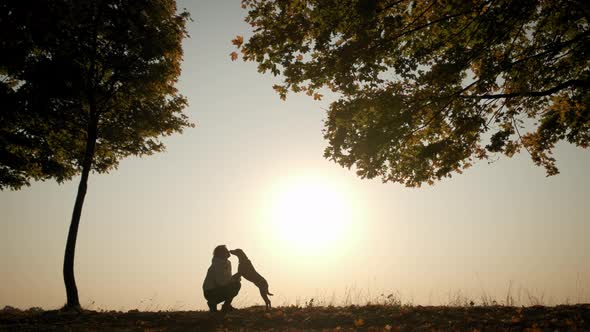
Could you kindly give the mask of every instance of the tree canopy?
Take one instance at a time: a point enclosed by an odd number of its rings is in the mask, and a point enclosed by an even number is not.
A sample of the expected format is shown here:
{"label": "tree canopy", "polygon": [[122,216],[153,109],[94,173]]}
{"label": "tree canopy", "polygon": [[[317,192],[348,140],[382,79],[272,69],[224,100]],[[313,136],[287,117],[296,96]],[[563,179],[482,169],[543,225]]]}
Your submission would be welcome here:
{"label": "tree canopy", "polygon": [[[241,35],[232,41],[241,52],[243,60],[257,62],[259,71],[281,76],[283,83],[273,86],[283,100],[289,92],[303,92],[319,100],[326,88],[337,93],[339,99],[330,105],[325,123],[324,137],[329,141],[324,156],[348,168],[354,167],[358,175],[364,178],[381,177],[384,182],[397,182],[416,187],[460,172],[478,160],[492,159],[500,153],[510,157],[525,148],[535,164],[545,167],[548,176],[559,173],[551,153],[558,142],[564,140],[586,149],[590,141],[589,78],[590,28],[588,24],[590,5],[582,0],[475,0],[471,1],[441,0],[242,0],[242,7],[248,10],[246,20],[253,28],[253,34],[246,42]],[[230,55],[236,60],[238,52]]]}
{"label": "tree canopy", "polygon": [[145,155],[160,151],[164,148],[158,137],[182,131],[182,127],[191,126],[186,116],[181,113],[187,102],[174,86],[179,74],[182,55],[181,40],[186,35],[185,24],[189,13],[176,13],[175,1],[168,0],[150,1],[146,0],[132,1],[107,0],[89,1],[60,0],[52,1],[9,0],[0,3],[0,28],[2,32],[0,61],[0,189],[8,188],[17,189],[33,180],[56,179],[59,183],[81,173],[90,126],[96,122],[96,143],[91,170],[103,173],[117,167],[119,160],[130,155]]}

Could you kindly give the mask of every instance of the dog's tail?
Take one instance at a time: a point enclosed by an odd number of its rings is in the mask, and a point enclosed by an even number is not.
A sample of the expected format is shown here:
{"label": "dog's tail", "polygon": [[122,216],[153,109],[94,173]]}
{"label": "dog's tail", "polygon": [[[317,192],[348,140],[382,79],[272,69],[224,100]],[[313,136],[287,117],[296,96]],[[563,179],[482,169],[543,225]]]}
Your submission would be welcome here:
{"label": "dog's tail", "polygon": [[271,293],[270,293],[267,288],[267,294],[271,296],[275,295]]}

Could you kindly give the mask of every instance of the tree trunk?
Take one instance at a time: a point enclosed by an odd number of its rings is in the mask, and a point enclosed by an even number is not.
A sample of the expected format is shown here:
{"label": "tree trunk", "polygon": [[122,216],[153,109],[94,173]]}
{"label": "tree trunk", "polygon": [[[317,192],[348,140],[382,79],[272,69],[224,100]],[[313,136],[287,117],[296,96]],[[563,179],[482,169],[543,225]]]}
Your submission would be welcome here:
{"label": "tree trunk", "polygon": [[70,226],[68,234],[64,257],[63,274],[67,298],[67,303],[64,308],[79,310],[80,306],[77,288],[74,273],[74,262],[76,242],[83,204],[87,190],[87,184],[92,165],[97,137],[98,116],[97,116],[94,101],[90,101],[90,117],[87,132],[87,137],[86,146],[82,168],[82,172],[75,203]]}

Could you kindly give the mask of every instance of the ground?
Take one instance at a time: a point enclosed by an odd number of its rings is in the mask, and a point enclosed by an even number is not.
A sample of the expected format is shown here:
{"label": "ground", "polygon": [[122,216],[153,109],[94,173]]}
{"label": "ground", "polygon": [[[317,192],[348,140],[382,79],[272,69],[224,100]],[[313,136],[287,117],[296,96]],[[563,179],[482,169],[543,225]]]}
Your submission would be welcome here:
{"label": "ground", "polygon": [[0,310],[0,331],[192,331],[375,331],[569,331],[573,330],[590,331],[590,304],[579,304],[550,307],[540,306],[525,307],[483,306],[452,307],[448,306],[400,306],[378,305],[338,307],[280,307],[267,311],[262,307],[250,307],[227,313],[211,313],[202,311],[144,312],[133,310],[127,312],[107,311],[85,311],[81,313],[56,311],[45,311],[38,309],[20,310],[9,307]]}

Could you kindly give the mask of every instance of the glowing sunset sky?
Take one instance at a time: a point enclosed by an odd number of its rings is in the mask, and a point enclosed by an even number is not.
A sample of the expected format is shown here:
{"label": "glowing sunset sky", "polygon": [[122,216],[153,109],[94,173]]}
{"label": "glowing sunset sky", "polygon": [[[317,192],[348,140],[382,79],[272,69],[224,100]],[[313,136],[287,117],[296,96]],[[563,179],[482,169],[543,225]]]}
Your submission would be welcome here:
{"label": "glowing sunset sky", "polygon": [[[249,36],[249,26],[243,22],[244,12],[238,1],[186,1],[179,1],[179,8],[187,7],[194,21],[188,24],[190,38],[185,40],[183,70],[178,87],[191,103],[185,111],[197,127],[165,140],[167,152],[149,157],[124,159],[118,170],[106,175],[91,174],[79,232],[76,253],[76,275],[81,304],[91,309],[190,310],[207,308],[201,288],[214,246],[220,244],[243,249],[269,283],[274,305],[302,303],[310,299],[365,302],[395,291],[414,304],[447,304],[460,294],[478,301],[485,295],[504,302],[510,284],[512,296],[526,305],[538,297],[544,304],[590,302],[590,176],[590,153],[566,144],[559,145],[555,154],[561,174],[547,179],[542,168],[535,167],[526,153],[490,164],[478,163],[462,175],[438,182],[435,186],[409,189],[397,184],[383,184],[378,180],[361,180],[352,172],[323,158],[322,122],[327,106],[337,97],[329,94],[320,102],[304,95],[289,95],[284,103],[273,90],[274,77],[258,74],[255,63],[232,62],[229,55],[234,49],[230,41],[237,35]],[[60,186],[54,182],[34,183],[24,190],[0,192],[0,306],[58,308],[66,302],[62,276],[63,253],[78,182],[77,178]],[[263,303],[255,287],[245,280],[234,305],[241,307]],[[233,268],[237,269],[237,258],[231,257]]]}

